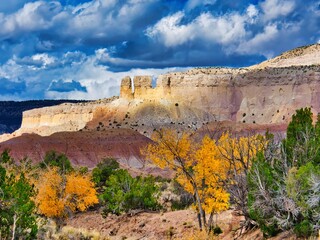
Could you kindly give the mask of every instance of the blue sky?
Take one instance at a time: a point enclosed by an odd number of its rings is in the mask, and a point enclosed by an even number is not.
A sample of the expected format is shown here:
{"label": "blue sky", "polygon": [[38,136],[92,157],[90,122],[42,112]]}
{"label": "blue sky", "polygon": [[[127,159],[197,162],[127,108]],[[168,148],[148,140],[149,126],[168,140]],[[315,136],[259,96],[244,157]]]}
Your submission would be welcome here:
{"label": "blue sky", "polygon": [[72,99],[98,99],[119,94],[119,85],[122,77],[146,74],[155,76],[170,71],[180,71],[189,67],[206,66],[227,66],[234,67],[251,65],[275,56],[284,51],[300,46],[320,42],[320,0],[180,0],[91,0],[32,1],[24,0],[0,0],[5,3],[0,3],[0,100],[55,99],[67,98]]}

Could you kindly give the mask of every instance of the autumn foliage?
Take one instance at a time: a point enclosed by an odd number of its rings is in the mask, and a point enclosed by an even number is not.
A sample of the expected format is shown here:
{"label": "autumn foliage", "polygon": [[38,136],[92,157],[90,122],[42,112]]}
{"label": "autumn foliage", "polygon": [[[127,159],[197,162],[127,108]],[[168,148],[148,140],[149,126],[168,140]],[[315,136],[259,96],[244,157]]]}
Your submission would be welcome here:
{"label": "autumn foliage", "polygon": [[[218,158],[218,149],[216,145],[215,141],[206,136],[202,141],[202,142],[195,150],[190,159],[193,159],[191,165],[187,167],[193,169],[191,171],[199,193],[202,205],[203,211],[210,213],[217,213],[221,211],[226,210],[229,206],[229,194],[223,188],[223,181],[226,180],[228,174],[227,171],[228,167],[227,162],[222,160]],[[184,174],[179,174],[177,177],[178,182],[190,193],[194,194],[193,186],[190,181],[186,178]]]}
{"label": "autumn foliage", "polygon": [[36,187],[38,191],[35,201],[38,206],[38,209],[40,213],[48,217],[59,218],[67,217],[70,213],[78,211],[85,211],[90,206],[99,202],[96,193],[93,182],[91,180],[89,175],[84,175],[74,172],[61,175],[56,167],[52,167],[40,175],[39,179],[36,183]]}
{"label": "autumn foliage", "polygon": [[[193,142],[189,134],[185,133],[179,133],[172,130],[165,129],[160,131],[155,131],[152,137],[154,143],[141,150],[143,154],[161,168],[169,168],[175,171],[179,183],[189,192],[195,196],[195,208],[197,209],[200,229],[203,225],[210,229],[212,222],[212,214],[228,209],[230,196],[229,186],[236,184],[236,178],[247,172],[251,165],[253,159],[259,151],[263,151],[266,145],[266,141],[264,137],[257,135],[249,137],[232,138],[228,133],[223,134],[218,141],[212,140],[206,135],[200,144]],[[210,213],[209,224],[206,223],[205,212]]]}

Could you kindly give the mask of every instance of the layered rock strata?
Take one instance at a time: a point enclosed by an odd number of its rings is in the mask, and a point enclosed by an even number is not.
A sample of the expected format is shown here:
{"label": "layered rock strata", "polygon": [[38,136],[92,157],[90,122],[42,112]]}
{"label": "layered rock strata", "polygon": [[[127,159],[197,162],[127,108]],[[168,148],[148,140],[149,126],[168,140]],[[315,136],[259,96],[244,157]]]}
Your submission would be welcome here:
{"label": "layered rock strata", "polygon": [[[148,137],[154,128],[162,127],[187,128],[197,129],[208,123],[218,121],[229,121],[262,125],[275,124],[287,124],[295,110],[302,107],[312,107],[313,112],[320,112],[320,48],[318,44],[309,47],[293,50],[273,59],[253,67],[236,69],[230,68],[197,68],[184,72],[168,73],[158,77],[156,86],[152,88],[152,76],[125,77],[121,82],[120,91],[120,98],[116,98],[88,103],[74,104],[65,104],[54,107],[32,110],[24,112],[22,126],[15,134],[16,136],[25,133],[36,133],[42,135],[49,135],[56,132],[85,130],[87,129],[106,130],[114,128],[127,128],[138,131]],[[296,59],[302,59],[301,63]],[[278,62],[280,67],[276,67]]]}
{"label": "layered rock strata", "polygon": [[113,156],[119,158],[120,162],[130,168],[141,169],[148,169],[140,155],[139,148],[145,146],[150,140],[148,139],[155,129],[166,127],[184,131],[190,129],[197,132],[192,136],[199,141],[204,134],[228,130],[241,134],[248,132],[262,133],[267,129],[275,133],[281,138],[292,115],[296,109],[303,107],[311,107],[314,113],[320,112],[320,44],[297,49],[283,54],[276,58],[248,68],[235,69],[231,68],[198,68],[183,72],[176,72],[160,75],[156,82],[156,86],[152,87],[153,78],[149,76],[126,77],[122,80],[120,88],[120,96],[97,101],[74,104],[67,103],[52,107],[30,110],[23,113],[23,119],[21,128],[12,134],[0,136],[0,149],[10,148],[14,157],[19,158],[28,156],[37,161],[41,161],[47,150],[54,149],[67,154],[73,163],[93,167],[102,157]]}

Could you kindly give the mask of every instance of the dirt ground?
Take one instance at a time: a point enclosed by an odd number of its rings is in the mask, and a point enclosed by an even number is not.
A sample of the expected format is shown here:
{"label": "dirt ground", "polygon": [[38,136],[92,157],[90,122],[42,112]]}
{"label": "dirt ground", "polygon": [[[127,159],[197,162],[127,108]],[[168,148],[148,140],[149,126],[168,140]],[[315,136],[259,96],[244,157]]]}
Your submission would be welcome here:
{"label": "dirt ground", "polygon": [[[196,213],[192,210],[178,210],[180,211],[162,212],[132,212],[132,213],[119,216],[111,215],[105,218],[103,218],[99,212],[95,211],[77,214],[72,218],[68,220],[67,225],[72,227],[98,231],[103,239],[118,240],[144,240],[191,239],[196,240],[195,234],[199,232],[199,228]],[[239,231],[236,231],[239,227],[243,217],[239,216],[234,210],[228,210],[219,214],[214,220],[217,221],[217,225],[222,229],[223,233],[213,238],[219,240],[232,240],[236,239],[243,240],[264,240],[263,235],[259,229],[252,230],[240,236],[239,235]],[[292,232],[283,232],[269,240],[297,240],[298,238]],[[316,238],[312,240],[320,240]],[[193,238],[188,237],[193,236]]]}
{"label": "dirt ground", "polygon": [[[98,212],[89,212],[77,215],[68,221],[67,225],[77,228],[83,228],[100,232],[101,236],[114,240],[119,240],[128,239],[133,240],[148,239],[184,239],[188,235],[199,230],[196,213],[191,210],[179,210],[181,211],[166,212],[162,213],[144,212],[116,216],[112,215],[104,218]],[[229,210],[220,214],[217,218],[218,224],[224,232],[216,239],[235,239],[234,232],[238,228],[242,218],[236,215],[234,211]],[[258,240],[262,238],[254,238]]]}

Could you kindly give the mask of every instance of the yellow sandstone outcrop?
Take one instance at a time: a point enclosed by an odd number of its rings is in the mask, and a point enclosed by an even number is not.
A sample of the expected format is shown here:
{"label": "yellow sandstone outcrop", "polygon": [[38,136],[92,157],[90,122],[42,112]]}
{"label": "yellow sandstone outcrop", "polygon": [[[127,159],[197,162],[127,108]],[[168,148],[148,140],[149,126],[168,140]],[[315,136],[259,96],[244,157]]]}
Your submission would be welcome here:
{"label": "yellow sandstone outcrop", "polygon": [[120,89],[120,97],[124,98],[131,99],[133,98],[132,83],[131,78],[128,76],[126,76],[126,77],[122,79]]}
{"label": "yellow sandstone outcrop", "polygon": [[34,132],[34,129],[37,129],[37,133],[47,135],[51,134],[58,131],[76,131],[84,127],[88,121],[90,121],[93,117],[93,106],[84,103],[76,104],[65,103],[65,104],[60,105],[52,107],[47,107],[25,111],[23,115],[22,123],[20,131],[24,133],[30,133]]}

